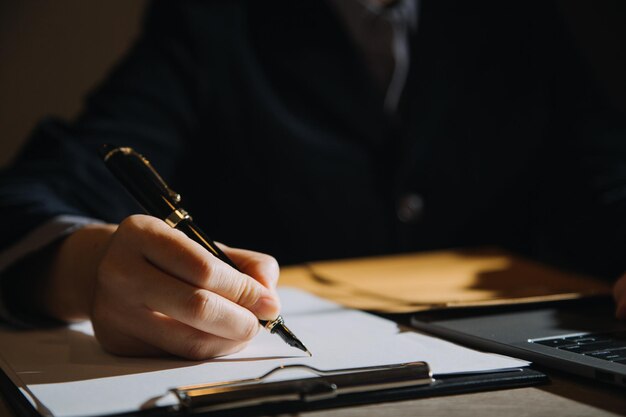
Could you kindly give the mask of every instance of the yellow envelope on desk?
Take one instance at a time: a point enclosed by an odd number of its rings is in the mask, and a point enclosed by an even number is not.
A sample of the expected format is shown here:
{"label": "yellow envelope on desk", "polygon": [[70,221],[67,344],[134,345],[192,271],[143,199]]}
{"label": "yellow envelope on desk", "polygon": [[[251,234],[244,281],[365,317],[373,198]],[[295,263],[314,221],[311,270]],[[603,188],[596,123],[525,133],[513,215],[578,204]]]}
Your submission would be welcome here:
{"label": "yellow envelope on desk", "polygon": [[585,296],[608,294],[611,289],[610,283],[579,275],[568,273],[495,249],[476,249],[472,250],[455,250],[311,263],[303,267],[285,268],[281,275],[281,283],[301,288],[352,308],[389,313],[415,312],[431,309],[491,305],[573,299]]}

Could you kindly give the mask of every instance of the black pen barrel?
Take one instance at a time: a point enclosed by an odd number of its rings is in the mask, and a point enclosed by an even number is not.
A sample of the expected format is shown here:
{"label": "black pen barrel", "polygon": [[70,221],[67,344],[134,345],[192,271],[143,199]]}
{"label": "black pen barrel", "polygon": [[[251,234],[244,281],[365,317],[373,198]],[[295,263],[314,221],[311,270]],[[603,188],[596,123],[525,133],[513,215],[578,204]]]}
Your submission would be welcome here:
{"label": "black pen barrel", "polygon": [[108,151],[104,157],[105,163],[109,169],[126,189],[144,209],[149,214],[164,220],[177,208],[175,199],[170,190],[167,189],[163,182],[150,165],[141,155],[127,148],[113,148],[105,147],[103,153]]}
{"label": "black pen barrel", "polygon": [[191,219],[185,219],[176,225],[176,228],[186,234],[191,239],[198,243],[218,258],[237,270],[239,269],[229,257],[225,254],[223,252],[212,239],[205,234]]}

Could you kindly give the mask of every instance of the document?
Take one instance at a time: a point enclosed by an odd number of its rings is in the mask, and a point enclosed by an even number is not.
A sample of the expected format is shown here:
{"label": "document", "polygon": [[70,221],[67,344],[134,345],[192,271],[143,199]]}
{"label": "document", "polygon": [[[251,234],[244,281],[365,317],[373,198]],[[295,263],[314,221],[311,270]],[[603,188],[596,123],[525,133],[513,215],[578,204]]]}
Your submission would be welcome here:
{"label": "document", "polygon": [[[174,358],[148,359],[115,357],[103,351],[93,336],[93,331],[89,322],[80,323],[61,329],[29,331],[19,331],[4,329],[0,331],[0,354],[4,371],[30,400],[42,415],[63,417],[92,416],[120,413],[176,404],[178,400],[169,390],[180,386],[254,378],[282,365],[303,364],[326,370],[421,361],[428,362],[435,377],[446,374],[484,372],[523,367],[527,362],[495,354],[478,352],[440,339],[399,327],[394,322],[356,310],[348,309],[296,289],[281,288],[279,292],[283,303],[282,313],[291,328],[302,340],[314,355],[309,357],[296,349],[289,347],[276,336],[263,331],[243,350],[235,354],[201,362],[193,362]],[[312,375],[293,372],[285,374],[276,374],[276,379],[291,379],[307,377]]]}

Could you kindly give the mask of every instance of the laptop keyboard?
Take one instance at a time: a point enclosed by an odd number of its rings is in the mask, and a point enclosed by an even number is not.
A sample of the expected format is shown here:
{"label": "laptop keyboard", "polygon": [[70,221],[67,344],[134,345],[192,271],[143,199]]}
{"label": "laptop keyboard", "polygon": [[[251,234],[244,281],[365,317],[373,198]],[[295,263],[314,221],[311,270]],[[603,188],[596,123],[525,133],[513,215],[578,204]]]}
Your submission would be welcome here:
{"label": "laptop keyboard", "polygon": [[531,340],[531,342],[547,346],[553,347],[557,349],[585,355],[609,361],[626,365],[626,332],[617,332],[615,333],[605,333],[589,334],[538,340]]}

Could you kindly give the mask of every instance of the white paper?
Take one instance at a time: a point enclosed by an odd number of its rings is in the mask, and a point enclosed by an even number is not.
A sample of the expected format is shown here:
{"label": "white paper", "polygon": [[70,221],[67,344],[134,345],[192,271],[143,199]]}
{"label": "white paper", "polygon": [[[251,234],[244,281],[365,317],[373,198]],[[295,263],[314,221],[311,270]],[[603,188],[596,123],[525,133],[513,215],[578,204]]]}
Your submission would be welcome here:
{"label": "white paper", "polygon": [[[434,374],[488,371],[526,366],[527,362],[499,355],[477,352],[440,339],[409,331],[401,331],[395,323],[363,312],[347,309],[298,290],[281,288],[280,292],[286,324],[303,342],[313,354],[312,359],[295,348],[289,347],[278,337],[263,331],[241,352],[202,363],[171,359],[141,359],[116,357],[103,352],[95,340],[89,323],[81,323],[65,329],[19,332],[7,330],[0,332],[0,353],[21,381],[40,403],[40,411],[45,415],[47,411],[58,417],[88,416],[119,413],[157,406],[175,404],[176,399],[168,393],[169,389],[180,386],[257,377],[280,365],[293,364],[304,364],[327,370],[418,361],[428,361]],[[291,379],[305,375],[290,374]]]}

